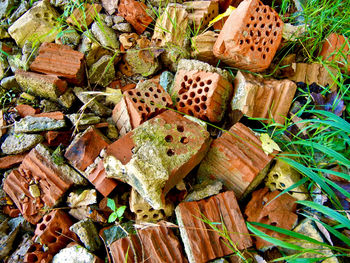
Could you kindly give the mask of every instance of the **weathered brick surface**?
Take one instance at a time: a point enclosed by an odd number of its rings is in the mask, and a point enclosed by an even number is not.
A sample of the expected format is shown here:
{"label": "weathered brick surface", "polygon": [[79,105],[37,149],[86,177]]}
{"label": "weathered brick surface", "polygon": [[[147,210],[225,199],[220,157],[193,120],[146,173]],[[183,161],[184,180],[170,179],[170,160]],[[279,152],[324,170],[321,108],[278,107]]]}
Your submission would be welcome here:
{"label": "weathered brick surface", "polygon": [[219,60],[214,56],[213,51],[213,47],[217,39],[218,35],[218,34],[213,31],[205,31],[207,32],[198,35],[192,38],[192,46],[193,50],[191,54],[191,56],[202,61],[204,61],[211,64],[216,64]]}
{"label": "weathered brick surface", "polygon": [[296,85],[293,81],[287,80],[270,80],[261,78],[239,71],[234,81],[235,90],[231,105],[232,110],[239,110],[246,116],[258,118],[265,118],[264,122],[271,122],[272,118],[276,123],[284,124],[286,118],[293,100],[296,89]]}
{"label": "weathered brick surface", "polygon": [[217,139],[211,144],[211,148],[201,164],[198,172],[200,176],[207,176],[217,178],[223,181],[228,188],[234,191],[237,198],[239,199],[246,195],[260,183],[266,175],[268,166],[273,157],[274,156],[265,154],[261,147],[262,144],[258,137],[247,127],[240,123],[236,123],[230,130]]}
{"label": "weathered brick surface", "polygon": [[232,95],[233,88],[231,84],[219,74],[215,73],[198,70],[178,70],[174,82],[174,87],[172,91],[172,98],[176,101],[175,105],[178,110],[187,114],[207,121],[218,122],[222,119],[227,104]]}
{"label": "weathered brick surface", "polygon": [[282,34],[283,22],[276,12],[271,7],[262,4],[259,0],[245,0],[231,13],[219,35],[213,49],[215,55],[224,62],[230,66],[255,72],[263,71],[264,69],[268,68],[278,48],[282,38]]}
{"label": "weathered brick surface", "polygon": [[24,104],[20,104],[15,107],[15,112],[17,112],[22,118],[28,116],[32,116],[37,113],[41,111],[38,110],[33,108],[32,106]]}
{"label": "weathered brick surface", "polygon": [[184,5],[186,6],[186,10],[189,14],[189,20],[192,21],[194,26],[195,30],[206,27],[212,19],[214,19],[219,13],[219,6],[217,1],[188,1],[190,2],[185,2]]}
{"label": "weathered brick surface", "polygon": [[85,4],[75,9],[74,10],[70,17],[66,20],[67,23],[76,26],[81,27],[86,30],[86,27],[90,27],[89,26],[93,21],[95,16],[101,11],[102,7],[101,5],[97,4],[91,4],[85,3]]}
{"label": "weathered brick surface", "polygon": [[37,72],[54,75],[65,78],[67,81],[76,85],[82,85],[84,80],[84,54],[80,52],[74,50],[70,47],[66,45],[61,45],[53,43],[43,43],[39,50],[39,55],[35,58],[34,62],[30,65],[30,69]]}
{"label": "weathered brick surface", "polygon": [[69,145],[71,141],[72,133],[71,131],[48,131],[44,136],[49,146],[54,146],[52,147],[59,146],[61,143],[63,146],[67,146]]}
{"label": "weathered brick surface", "polygon": [[27,154],[28,153],[21,153],[23,154],[11,155],[10,155],[3,157],[0,158],[0,169],[8,169],[16,165],[21,163]]}
{"label": "weathered brick surface", "polygon": [[138,34],[140,34],[144,32],[144,31],[153,20],[152,17],[149,16],[146,11],[147,7],[144,3],[132,0],[121,0],[119,5],[118,10],[119,15],[123,16],[127,22],[129,22],[134,28]]}
{"label": "weathered brick surface", "polygon": [[24,258],[24,262],[27,263],[48,263],[52,261],[53,255],[52,255],[46,251],[44,251],[43,246],[39,244],[35,243],[29,247],[27,252]]}
{"label": "weathered brick surface", "polygon": [[[232,191],[228,191],[203,200],[191,202],[182,202],[176,209],[176,214],[179,225],[181,236],[185,246],[185,250],[190,263],[196,263],[207,262],[216,258],[222,257],[235,252],[226,245],[230,242],[221,236],[217,231],[215,231],[203,221],[220,222],[225,226],[227,232],[224,232],[230,237],[230,241],[237,245],[237,249],[242,250],[251,246],[252,242],[247,229],[241,212],[235,197],[235,195]],[[223,227],[218,224],[216,227],[223,231]]]}
{"label": "weathered brick surface", "polygon": [[[290,230],[297,222],[298,217],[295,213],[297,204],[294,202],[298,200],[288,194],[284,194],[279,197],[274,199],[280,192],[280,191],[269,192],[268,188],[263,188],[252,193],[252,198],[246,207],[245,211],[245,215],[247,215],[247,220],[251,222],[257,222],[271,225]],[[285,238],[286,236],[268,229],[256,226],[259,230],[273,237],[278,238]],[[272,244],[256,236],[255,246],[259,249],[269,246],[272,246]]]}
{"label": "weathered brick surface", "polygon": [[[187,262],[186,258],[185,258],[179,241],[176,237],[171,229],[160,223],[159,225],[145,228],[137,231],[139,234],[120,239],[111,244],[110,249],[114,263],[125,262],[130,263],[135,262],[139,262],[160,263],[158,262],[171,263],[176,262],[178,263]],[[125,261],[126,257],[128,261]]]}

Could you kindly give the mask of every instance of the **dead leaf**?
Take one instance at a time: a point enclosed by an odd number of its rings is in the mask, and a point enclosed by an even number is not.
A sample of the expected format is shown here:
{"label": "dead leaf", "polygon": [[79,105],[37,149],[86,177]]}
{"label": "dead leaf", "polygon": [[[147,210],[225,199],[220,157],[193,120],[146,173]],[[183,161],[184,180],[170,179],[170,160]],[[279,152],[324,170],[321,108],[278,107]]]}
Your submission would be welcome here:
{"label": "dead leaf", "polygon": [[262,142],[262,146],[263,150],[267,155],[273,153],[274,150],[281,151],[281,150],[277,143],[273,141],[267,133],[262,133],[260,137],[260,141]]}

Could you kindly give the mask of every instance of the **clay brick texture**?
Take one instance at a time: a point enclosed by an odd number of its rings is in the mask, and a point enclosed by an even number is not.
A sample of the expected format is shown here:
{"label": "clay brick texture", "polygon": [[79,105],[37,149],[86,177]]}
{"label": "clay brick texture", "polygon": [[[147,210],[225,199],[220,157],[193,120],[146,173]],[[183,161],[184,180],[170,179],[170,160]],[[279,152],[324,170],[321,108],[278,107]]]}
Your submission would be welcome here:
{"label": "clay brick texture", "polygon": [[70,47],[66,45],[61,45],[53,43],[48,43],[44,42],[41,46],[39,50],[39,55],[35,58],[34,62],[30,65],[30,69],[34,71],[47,74],[54,75],[65,78],[69,82],[76,85],[82,85],[84,81],[84,54],[80,52],[74,50]]}
{"label": "clay brick texture", "polygon": [[42,245],[35,243],[33,243],[28,249],[28,250],[24,258],[24,262],[27,263],[48,263],[52,261],[53,255],[45,251],[44,250]]}
{"label": "clay brick texture", "polygon": [[87,3],[82,6],[78,8],[75,9],[72,14],[66,21],[67,23],[72,25],[75,26],[81,27],[86,30],[86,26],[88,27],[93,21],[93,20],[96,15],[96,14],[100,12],[102,8],[102,6],[98,4],[89,4]]}
{"label": "clay brick texture", "polygon": [[232,95],[233,89],[231,84],[219,74],[210,72],[194,70],[186,71],[188,70],[178,70],[174,82],[174,87],[172,91],[172,98],[175,102],[175,105],[178,110],[189,115],[208,121],[215,122],[219,122],[223,117],[226,106]]}
{"label": "clay brick texture", "polygon": [[241,212],[234,194],[231,190],[203,200],[191,202],[181,202],[176,209],[176,214],[179,225],[181,235],[184,242],[185,250],[190,263],[202,263],[234,253],[231,247],[231,249],[226,245],[230,242],[221,236],[218,232],[213,230],[209,225],[203,222],[207,220],[211,222],[220,222],[222,226],[220,224],[214,225],[223,231],[222,225],[224,225],[230,238],[231,242],[237,244],[237,249],[242,250],[251,246],[252,242],[247,229]]}
{"label": "clay brick texture", "polygon": [[247,194],[261,182],[265,176],[270,162],[273,158],[273,155],[267,155],[261,148],[262,143],[252,130],[240,123],[236,123],[230,130],[217,139],[214,140],[208,153],[202,162],[199,169],[198,174],[201,176],[207,176],[216,178],[223,181],[224,183],[229,189],[234,191],[237,198],[239,199]]}
{"label": "clay brick texture", "polygon": [[[181,244],[170,228],[161,223],[156,226],[148,227],[137,231],[139,234],[120,239],[111,244],[110,249],[114,263],[124,262],[131,263],[136,262],[163,263],[171,263],[175,262],[180,263],[185,263],[187,261],[182,250]],[[125,261],[126,257],[128,261]]]}
{"label": "clay brick texture", "polygon": [[21,153],[23,154],[11,155],[5,156],[0,158],[0,169],[8,169],[12,167],[21,163],[24,159],[27,154],[28,153]]}
{"label": "clay brick texture", "polygon": [[189,20],[192,21],[195,29],[203,28],[207,26],[211,20],[213,20],[219,13],[219,6],[217,1],[192,1],[188,2],[185,2],[184,5],[186,6],[186,10],[189,14]]}
{"label": "clay brick texture", "polygon": [[214,54],[225,63],[230,66],[255,72],[259,72],[268,68],[280,44],[282,37],[283,22],[276,12],[270,7],[261,3],[261,1],[255,0],[245,0],[231,13],[220,33],[213,49]]}

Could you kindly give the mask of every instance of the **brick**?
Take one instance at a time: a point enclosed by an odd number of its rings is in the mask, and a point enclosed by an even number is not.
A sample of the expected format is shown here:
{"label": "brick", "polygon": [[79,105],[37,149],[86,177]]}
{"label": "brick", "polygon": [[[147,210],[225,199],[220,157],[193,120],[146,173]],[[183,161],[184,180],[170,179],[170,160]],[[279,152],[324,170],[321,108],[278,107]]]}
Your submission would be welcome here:
{"label": "brick", "polygon": [[56,120],[64,120],[64,114],[62,112],[58,111],[54,112],[49,112],[39,113],[31,116],[34,117],[44,117]]}
{"label": "brick", "polygon": [[[231,190],[203,200],[191,202],[183,202],[179,204],[175,211],[182,239],[184,243],[186,253],[190,263],[196,263],[207,262],[219,257],[227,256],[235,252],[233,249],[227,246],[229,241],[203,221],[217,222],[223,225],[214,225],[219,229],[229,236],[231,242],[237,245],[237,249],[242,250],[251,246],[252,242],[247,230],[244,219],[241,212],[234,194]],[[225,226],[226,231],[223,230],[223,226]]]}
{"label": "brick", "polygon": [[[172,101],[168,93],[157,83],[151,80],[147,80],[143,82],[138,84],[136,88],[128,91],[123,92],[123,97],[119,103],[115,107],[113,111],[112,117],[121,135],[123,135],[127,132],[137,127],[144,122],[149,119],[164,111],[172,105]],[[125,123],[126,121],[131,124]],[[127,127],[131,127],[128,130]]]}
{"label": "brick", "polygon": [[208,153],[200,165],[198,172],[199,176],[207,176],[216,178],[224,182],[224,183],[229,189],[234,191],[237,198],[240,199],[247,195],[252,190],[263,180],[269,167],[269,163],[273,159],[273,155],[267,155],[261,148],[262,143],[252,130],[240,123],[236,123],[230,130],[217,139],[214,140]]}
{"label": "brick", "polygon": [[32,72],[28,72],[18,69],[15,73],[16,80],[22,89],[23,91],[27,91],[34,95],[53,100],[57,101],[62,94],[67,90],[67,82],[58,78],[57,76],[51,75],[44,75]]}
{"label": "brick", "polygon": [[106,148],[109,144],[107,139],[96,129],[92,127],[90,127],[81,134],[76,136],[67,149],[64,155],[74,167],[82,171],[84,171],[87,167],[93,163],[100,153],[102,149]]}
{"label": "brick", "polygon": [[174,84],[171,95],[177,109],[182,112],[206,121],[218,122],[222,119],[228,103],[232,96],[233,88],[230,82],[225,79],[222,75],[217,72],[213,72],[203,69],[191,69],[193,70],[183,69],[180,67],[175,75]]}
{"label": "brick", "polygon": [[54,210],[48,214],[43,217],[41,221],[40,220],[36,226],[34,234],[35,239],[39,238],[40,243],[48,247],[48,252],[53,255],[63,248],[69,243],[73,240],[79,240],[73,231],[68,230],[73,223],[70,218],[66,213],[61,210]]}
{"label": "brick", "polygon": [[0,158],[0,169],[7,169],[12,168],[12,167],[21,163],[25,157],[27,153],[21,153],[23,154],[11,155],[10,155]]}
{"label": "brick", "polygon": [[123,262],[131,263],[134,262],[144,262],[155,263],[162,262],[167,263],[178,262],[176,263],[188,262],[184,256],[180,243],[170,228],[162,224],[158,224],[160,225],[144,228],[137,231],[137,235],[133,235],[117,240],[110,245],[110,249],[114,263]]}
{"label": "brick", "polygon": [[126,21],[132,25],[138,34],[142,34],[148,26],[153,20],[152,17],[149,16],[146,11],[147,7],[144,3],[132,0],[121,0],[119,4],[118,11],[118,15],[124,17]]}
{"label": "brick", "polygon": [[80,27],[84,30],[86,30],[93,21],[96,15],[97,17],[98,15],[102,8],[102,6],[98,4],[92,4],[85,3],[85,4],[80,6],[79,8],[75,8],[73,12],[70,16],[66,21],[67,23],[72,25],[75,26]]}
{"label": "brick", "polygon": [[324,42],[320,53],[319,56],[322,56],[324,60],[327,60],[331,62],[338,62],[339,65],[349,72],[350,72],[350,53],[349,51],[350,47],[349,43],[349,39],[343,36],[344,35],[339,35],[335,33],[331,33],[326,39]]}
{"label": "brick", "polygon": [[201,28],[203,28],[207,26],[211,20],[218,16],[219,12],[219,6],[217,1],[192,1],[188,2],[184,2],[184,4],[186,8],[186,10],[189,14],[189,20],[193,22],[194,29],[197,30]]}
{"label": "brick", "polygon": [[164,208],[165,203],[165,195],[193,169],[202,159],[206,153],[210,142],[209,134],[203,127],[196,123],[171,110],[167,110],[154,118],[145,122],[138,127],[107,147],[107,157],[104,158],[105,166],[108,177],[112,177],[126,182],[135,188],[142,197],[155,209],[159,209]]}
{"label": "brick", "polygon": [[27,252],[24,258],[24,262],[29,263],[48,263],[52,261],[53,255],[44,250],[43,246],[39,244],[35,243],[29,247]]}
{"label": "brick", "polygon": [[[56,165],[53,161],[51,154],[43,145],[39,144],[27,154],[22,163],[17,170],[13,170],[5,180],[3,188],[21,212],[24,218],[31,223],[35,224],[41,219],[45,212],[42,210],[44,206],[48,208],[54,207],[67,190],[74,184],[72,183],[82,184],[83,181],[79,174],[67,165]],[[33,197],[29,189],[32,185],[36,186],[40,193],[38,197]]]}
{"label": "brick", "polygon": [[5,133],[6,135],[7,130],[6,126],[7,126],[6,120],[4,119],[3,110],[0,110],[0,139]]}
{"label": "brick", "polygon": [[24,104],[20,104],[15,107],[15,110],[22,118],[28,116],[32,116],[40,111],[38,110],[33,108],[32,106]]}
{"label": "brick", "polygon": [[[280,191],[269,192],[268,188],[264,188],[253,192],[252,197],[246,207],[245,212],[248,221],[253,222],[257,222],[271,225],[289,230],[297,223],[298,216],[295,213],[297,204],[294,202],[298,200],[288,194],[284,194],[279,197],[274,199],[280,192]],[[281,239],[287,237],[284,235],[262,227],[255,226],[256,228],[270,236]],[[262,239],[263,238],[256,237],[255,245],[257,249],[265,249],[274,245],[272,244]]]}
{"label": "brick", "polygon": [[34,62],[30,65],[30,69],[37,72],[54,75],[65,78],[69,82],[76,85],[83,85],[84,79],[84,54],[78,51],[73,50],[72,48],[66,45],[61,45],[53,43],[44,43],[40,46],[38,55],[35,59]]}
{"label": "brick", "polygon": [[72,133],[71,131],[47,131],[44,136],[49,146],[51,146],[55,147],[60,145],[61,143],[63,146],[67,146],[69,145],[71,141]]}
{"label": "brick", "polygon": [[15,218],[19,216],[20,214],[19,208],[18,210],[14,205],[6,205],[2,207],[2,209],[3,213],[7,215],[12,218]]}
{"label": "brick", "polygon": [[232,110],[237,110],[249,117],[260,118],[264,118],[263,122],[270,122],[274,121],[281,124],[284,124],[296,91],[296,85],[293,81],[287,80],[281,80],[265,79],[258,77],[254,77],[253,75],[239,71],[234,81],[235,90],[231,105]]}
{"label": "brick", "polygon": [[191,57],[192,57],[205,62],[215,65],[218,61],[218,59],[214,56],[213,51],[213,47],[217,39],[218,35],[218,34],[213,31],[207,31],[203,33],[196,36],[192,38],[192,46],[193,52],[192,50]]}
{"label": "brick", "polygon": [[214,54],[221,60],[230,66],[255,72],[259,72],[268,68],[281,42],[282,36],[283,22],[276,12],[270,7],[262,4],[260,0],[245,0],[230,15],[220,33],[213,49]]}

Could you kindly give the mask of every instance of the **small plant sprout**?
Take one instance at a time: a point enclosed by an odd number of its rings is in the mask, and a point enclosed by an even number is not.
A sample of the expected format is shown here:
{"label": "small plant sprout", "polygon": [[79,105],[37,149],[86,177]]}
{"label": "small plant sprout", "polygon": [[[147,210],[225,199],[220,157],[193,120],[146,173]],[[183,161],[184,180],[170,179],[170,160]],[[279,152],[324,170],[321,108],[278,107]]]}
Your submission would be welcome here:
{"label": "small plant sprout", "polygon": [[123,215],[125,211],[126,207],[127,206],[121,206],[117,208],[114,200],[109,198],[108,198],[107,202],[107,206],[114,212],[109,216],[108,221],[108,223],[112,223],[117,221],[119,224],[122,219],[123,219]]}

